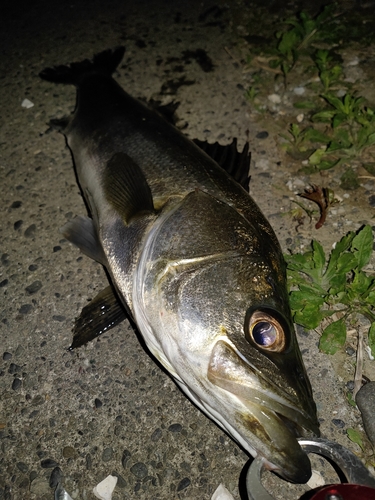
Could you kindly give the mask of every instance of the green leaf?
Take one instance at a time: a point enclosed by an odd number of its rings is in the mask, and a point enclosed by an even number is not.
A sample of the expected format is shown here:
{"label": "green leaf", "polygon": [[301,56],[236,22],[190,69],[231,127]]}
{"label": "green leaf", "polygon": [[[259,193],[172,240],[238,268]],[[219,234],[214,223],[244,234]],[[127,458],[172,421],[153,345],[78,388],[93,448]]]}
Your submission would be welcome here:
{"label": "green leaf", "polygon": [[358,269],[362,269],[370,260],[372,254],[373,248],[373,238],[372,229],[370,225],[365,225],[352,240],[351,249],[357,261]]}
{"label": "green leaf", "polygon": [[368,344],[371,350],[372,356],[375,357],[375,320],[371,325],[369,329],[368,336]]}
{"label": "green leaf", "polygon": [[302,101],[294,103],[294,107],[298,109],[314,109],[316,108],[316,104],[314,102],[310,101]]}
{"label": "green leaf", "polygon": [[340,319],[328,325],[324,330],[320,339],[319,347],[324,353],[329,354],[334,354],[345,344],[346,336],[346,326],[344,320]]}
{"label": "green leaf", "polygon": [[352,281],[349,286],[349,287],[353,292],[353,293],[359,297],[363,294],[365,294],[371,287],[373,283],[373,279],[365,274],[365,273],[358,270],[354,270],[354,277]]}
{"label": "green leaf", "polygon": [[326,153],[326,149],[325,147],[323,148],[319,148],[315,150],[313,154],[309,157],[309,163],[312,165],[319,165],[319,164],[322,160],[323,157]]}
{"label": "green leaf", "polygon": [[357,430],[350,428],[348,428],[347,431],[348,438],[354,443],[357,444],[364,452],[364,447],[361,435]]}
{"label": "green leaf", "polygon": [[323,269],[325,265],[325,256],[323,248],[321,244],[314,240],[312,244],[313,248],[313,256],[312,254],[315,270],[316,268],[317,273],[314,273],[319,280],[323,274]]}
{"label": "green leaf", "polygon": [[330,122],[335,114],[335,111],[327,110],[316,113],[312,117],[312,119],[313,121]]}

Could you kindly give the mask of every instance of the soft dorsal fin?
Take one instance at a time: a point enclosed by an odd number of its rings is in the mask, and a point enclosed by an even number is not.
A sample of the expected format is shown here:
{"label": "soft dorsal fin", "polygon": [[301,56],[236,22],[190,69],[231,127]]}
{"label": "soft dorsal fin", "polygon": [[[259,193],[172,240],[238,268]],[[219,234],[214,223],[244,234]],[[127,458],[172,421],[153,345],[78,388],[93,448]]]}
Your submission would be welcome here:
{"label": "soft dorsal fin", "polygon": [[107,262],[103,249],[100,243],[94,223],[92,219],[86,216],[78,216],[65,224],[60,230],[64,237],[80,249],[87,256],[106,266]]}
{"label": "soft dorsal fin", "polygon": [[249,151],[249,143],[246,143],[241,153],[237,150],[237,139],[233,139],[231,144],[224,146],[221,145],[217,142],[211,144],[205,141],[194,140],[195,143],[213,159],[245,189],[249,192],[249,186],[250,178],[249,174],[251,154]]}
{"label": "soft dorsal fin", "polygon": [[126,312],[113,290],[112,286],[108,286],[95,297],[88,305],[83,308],[79,317],[76,321],[73,330],[73,340],[69,350],[72,350],[85,344],[114,327],[128,317]]}
{"label": "soft dorsal fin", "polygon": [[153,212],[154,208],[151,190],[141,169],[127,154],[120,152],[114,155],[108,162],[104,174],[104,189],[107,200],[117,211],[121,216],[125,223],[128,225],[132,218],[147,213]]}

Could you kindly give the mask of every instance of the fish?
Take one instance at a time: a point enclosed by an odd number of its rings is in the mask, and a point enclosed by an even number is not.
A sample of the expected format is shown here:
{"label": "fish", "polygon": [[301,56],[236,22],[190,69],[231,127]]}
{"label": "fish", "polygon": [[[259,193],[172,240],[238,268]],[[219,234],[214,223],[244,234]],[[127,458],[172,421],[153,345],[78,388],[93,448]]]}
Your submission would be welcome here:
{"label": "fish", "polygon": [[85,61],[47,68],[40,73],[41,78],[53,83],[74,85],[77,90],[76,108],[71,115],[51,122],[65,137],[72,156],[79,185],[88,209],[88,215],[77,216],[62,228],[63,235],[86,255],[102,264],[109,274],[110,284],[84,308],[74,327],[72,348],[77,348],[127,318],[135,324],[152,356],[160,363],[190,400],[220,427],[250,455],[263,457],[266,467],[291,482],[306,483],[311,475],[311,464],[296,438],[319,436],[319,426],[312,390],[304,365],[294,329],[288,298],[285,263],[276,234],[247,190],[249,161],[248,144],[240,154],[234,141],[226,161],[219,161],[229,153],[227,147],[193,142],[158,113],[123,90],[113,76],[124,55],[124,46],[100,52]]}

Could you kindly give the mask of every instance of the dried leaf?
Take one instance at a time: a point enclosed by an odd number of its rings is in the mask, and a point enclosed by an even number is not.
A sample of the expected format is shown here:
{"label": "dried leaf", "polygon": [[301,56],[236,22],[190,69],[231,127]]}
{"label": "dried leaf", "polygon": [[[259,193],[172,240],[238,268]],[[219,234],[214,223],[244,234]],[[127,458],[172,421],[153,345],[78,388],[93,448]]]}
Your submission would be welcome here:
{"label": "dried leaf", "polygon": [[311,188],[305,189],[305,193],[299,194],[299,196],[314,202],[319,205],[320,213],[320,217],[319,221],[315,225],[316,229],[319,229],[325,222],[330,204],[330,199],[332,198],[331,194],[331,190],[316,185],[312,185]]}

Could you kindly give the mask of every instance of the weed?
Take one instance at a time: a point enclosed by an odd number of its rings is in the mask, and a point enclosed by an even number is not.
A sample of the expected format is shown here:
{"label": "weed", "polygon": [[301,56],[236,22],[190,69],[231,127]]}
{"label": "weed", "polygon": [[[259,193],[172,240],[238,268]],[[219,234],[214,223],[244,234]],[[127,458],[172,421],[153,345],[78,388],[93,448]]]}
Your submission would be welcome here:
{"label": "weed", "polygon": [[319,71],[319,77],[322,84],[324,88],[324,92],[327,93],[331,89],[333,85],[337,84],[340,80],[342,76],[342,68],[338,63],[333,62],[333,58],[330,54],[328,50],[317,49],[314,60],[317,67]]}
{"label": "weed", "polygon": [[373,248],[373,237],[371,227],[367,225],[357,232],[350,232],[340,240],[327,258],[321,245],[316,240],[312,241],[312,250],[302,254],[286,255],[288,275],[288,280],[290,287],[290,302],[295,322],[309,329],[316,329],[323,321],[329,324],[323,328],[319,346],[322,351],[329,354],[333,354],[344,345],[346,338],[346,325],[349,320],[355,321],[358,315],[364,316],[370,323],[368,334],[368,344],[375,355],[375,278],[368,275],[363,269],[368,263],[371,257]]}

